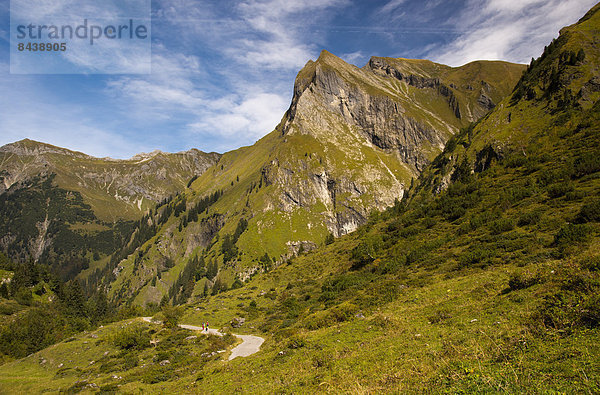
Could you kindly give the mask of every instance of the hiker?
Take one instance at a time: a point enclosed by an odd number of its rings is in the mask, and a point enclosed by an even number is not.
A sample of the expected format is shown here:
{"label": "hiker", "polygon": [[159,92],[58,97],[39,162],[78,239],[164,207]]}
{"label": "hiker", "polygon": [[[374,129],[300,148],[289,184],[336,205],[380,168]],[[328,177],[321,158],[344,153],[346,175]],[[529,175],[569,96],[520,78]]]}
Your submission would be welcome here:
{"label": "hiker", "polygon": [[203,333],[205,329],[205,325],[203,322],[202,324],[202,329]]}
{"label": "hiker", "polygon": [[209,332],[209,326],[208,322],[205,323],[206,331]]}

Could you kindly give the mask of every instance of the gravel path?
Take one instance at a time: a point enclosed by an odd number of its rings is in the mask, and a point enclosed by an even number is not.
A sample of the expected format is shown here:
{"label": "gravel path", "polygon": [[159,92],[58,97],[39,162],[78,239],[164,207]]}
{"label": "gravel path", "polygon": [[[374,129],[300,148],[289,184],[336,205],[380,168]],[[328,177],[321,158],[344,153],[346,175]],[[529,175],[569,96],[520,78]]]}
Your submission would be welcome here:
{"label": "gravel path", "polygon": [[[231,355],[229,356],[228,360],[232,360],[237,357],[245,357],[257,353],[264,341],[264,338],[252,335],[241,335],[233,334],[233,336],[241,339],[242,343],[232,349]],[[206,331],[203,331],[202,327],[192,325],[180,324],[179,327],[185,329],[207,333]],[[223,336],[224,335],[215,329],[209,329],[208,334],[219,336]],[[150,323],[160,324],[161,322],[152,320],[152,317],[142,317],[143,320]]]}

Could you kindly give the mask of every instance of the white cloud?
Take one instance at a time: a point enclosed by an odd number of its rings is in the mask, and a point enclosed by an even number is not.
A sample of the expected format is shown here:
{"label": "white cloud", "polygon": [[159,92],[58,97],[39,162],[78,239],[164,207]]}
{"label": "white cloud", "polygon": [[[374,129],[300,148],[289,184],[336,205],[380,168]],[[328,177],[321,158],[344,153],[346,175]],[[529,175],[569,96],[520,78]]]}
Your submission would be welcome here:
{"label": "white cloud", "polygon": [[359,65],[360,62],[364,62],[369,57],[364,55],[362,51],[356,51],[349,53],[341,54],[339,57],[348,63],[356,65],[360,67],[363,65]]}
{"label": "white cloud", "polygon": [[478,59],[499,60],[526,63],[533,57],[539,56],[544,46],[557,36],[560,28],[576,22],[585,12],[595,4],[596,0],[471,0],[458,19],[453,22],[457,27],[465,31],[448,45],[435,46],[428,51],[427,57],[439,62],[455,66],[461,65]]}
{"label": "white cloud", "polygon": [[[50,73],[54,74],[99,73],[107,74],[114,73],[149,73],[151,46],[148,30],[146,39],[134,40],[108,39],[102,36],[101,31],[104,27],[128,24],[129,18],[135,19],[135,26],[146,20],[145,27],[150,30],[149,18],[151,10],[151,0],[129,0],[125,2],[118,0],[104,0],[100,2],[93,0],[38,0],[33,2],[29,0],[12,0],[10,8],[11,23],[16,25],[53,26],[71,26],[76,32],[85,25],[85,39],[64,38],[67,50],[63,52],[54,53],[52,57],[44,57],[43,63],[39,57],[13,50],[13,73]],[[49,34],[49,30],[42,33],[41,27],[38,33],[42,38]],[[99,34],[95,40],[92,39],[92,27],[98,30],[93,34]],[[33,28],[33,37],[38,36]]]}
{"label": "white cloud", "polygon": [[247,144],[251,143],[274,129],[281,119],[288,104],[286,99],[276,94],[263,92],[244,98],[238,103],[232,102],[228,108],[217,111],[209,111],[203,115],[202,119],[189,125],[190,131],[197,134],[219,136],[231,142]]}
{"label": "white cloud", "polygon": [[[315,24],[332,7],[348,4],[348,0],[311,0],[303,2],[292,2],[281,0],[249,0],[230,6],[215,7],[214,3],[185,0],[159,0],[155,13],[156,37],[169,32],[163,39],[168,45],[153,45],[152,76],[126,76],[110,79],[106,92],[115,100],[122,102],[127,106],[128,116],[141,120],[169,121],[183,123],[184,130],[176,130],[175,133],[188,133],[190,138],[207,137],[215,144],[210,149],[232,149],[244,144],[250,144],[274,129],[286,110],[290,99],[284,92],[291,92],[295,73],[312,57],[319,53],[320,48],[316,47],[310,29],[305,30],[302,21],[306,19]],[[202,63],[204,57],[211,57],[207,70]],[[200,51],[199,56],[186,55],[195,49]]]}
{"label": "white cloud", "polygon": [[379,12],[381,14],[387,14],[391,13],[395,11],[402,5],[407,1],[405,0],[391,0],[382,7],[381,8]]}
{"label": "white cloud", "polygon": [[178,53],[173,53],[160,46],[156,46],[152,61],[152,74],[148,76],[129,76],[114,78],[107,83],[108,93],[120,100],[125,99],[129,102],[146,109],[146,111],[151,112],[158,108],[165,110],[173,110],[177,108],[195,109],[204,104],[203,93],[196,86],[194,79],[204,75],[200,65],[200,60],[194,56],[188,56]]}
{"label": "white cloud", "polygon": [[241,3],[238,7],[242,20],[252,29],[255,35],[254,39],[238,38],[227,51],[230,56],[243,63],[256,67],[295,69],[301,68],[316,50],[305,43],[300,21],[310,18],[311,25],[325,15],[328,9],[348,4],[347,0],[308,0],[304,1],[274,0],[249,0]]}

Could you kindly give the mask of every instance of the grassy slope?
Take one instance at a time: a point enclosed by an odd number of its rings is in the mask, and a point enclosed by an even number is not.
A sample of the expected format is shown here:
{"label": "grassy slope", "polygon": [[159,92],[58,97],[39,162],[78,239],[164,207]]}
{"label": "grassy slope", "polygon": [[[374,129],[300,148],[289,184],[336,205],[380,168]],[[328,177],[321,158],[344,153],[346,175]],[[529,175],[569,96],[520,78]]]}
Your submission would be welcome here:
{"label": "grassy slope", "polygon": [[[5,393],[32,393],[65,391],[70,393],[106,391],[111,392],[117,391],[126,393],[147,389],[153,392],[163,392],[176,381],[179,388],[187,392],[191,390],[189,379],[178,381],[178,378],[192,375],[196,377],[205,365],[216,367],[222,366],[221,357],[229,354],[216,352],[228,349],[235,340],[230,336],[221,337],[200,335],[195,331],[163,329],[158,325],[142,322],[138,319],[108,325],[92,332],[79,335],[27,357],[18,362],[3,365],[4,371],[0,380],[0,392]],[[128,340],[133,347],[127,348],[118,345],[115,339]],[[158,342],[156,346],[148,347],[150,338]],[[168,387],[163,382],[166,378],[173,380]],[[188,336],[198,336],[196,338],[185,340]],[[165,360],[170,362],[161,364]]]}

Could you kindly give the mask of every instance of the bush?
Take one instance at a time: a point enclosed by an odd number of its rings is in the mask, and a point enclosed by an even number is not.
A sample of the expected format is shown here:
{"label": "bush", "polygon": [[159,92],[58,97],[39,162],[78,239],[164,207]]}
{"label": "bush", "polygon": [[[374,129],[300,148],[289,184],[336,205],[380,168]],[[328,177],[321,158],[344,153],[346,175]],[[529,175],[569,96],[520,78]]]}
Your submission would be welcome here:
{"label": "bush", "polygon": [[583,268],[590,271],[599,271],[600,269],[600,255],[595,255],[597,256],[589,256],[584,258],[579,261],[580,266]]}
{"label": "bush", "polygon": [[467,267],[472,266],[478,264],[484,265],[488,261],[491,256],[491,252],[487,249],[481,246],[477,246],[471,248],[467,251],[462,254],[459,258],[459,267]]}
{"label": "bush", "polygon": [[600,222],[600,199],[584,204],[576,218],[576,222],[579,223],[596,222]]}
{"label": "bush", "polygon": [[164,317],[163,324],[166,328],[175,328],[178,326],[179,320],[183,314],[182,308],[165,305],[162,310],[162,313]]}
{"label": "bush", "polygon": [[382,248],[383,244],[381,236],[377,235],[369,236],[352,250],[351,257],[354,262],[353,268],[357,269],[370,263],[374,261],[377,255]]}
{"label": "bush", "polygon": [[579,320],[580,324],[586,327],[593,328],[600,326],[600,295],[592,295],[584,301],[580,313]]}
{"label": "bush", "polygon": [[599,294],[600,284],[596,273],[582,271],[576,267],[564,267],[556,279],[558,287],[553,287],[543,296],[532,317],[534,325],[540,323],[542,327],[555,329],[568,334],[573,330],[580,327],[593,328],[600,326],[600,298]]}
{"label": "bush", "polygon": [[475,215],[470,218],[469,223],[471,230],[475,230],[480,227],[489,223],[489,222],[499,218],[501,212],[493,210],[487,210],[479,214]]}
{"label": "bush", "polygon": [[539,283],[540,279],[537,275],[524,275],[521,273],[513,273],[510,277],[508,282],[508,286],[511,291],[513,291],[527,288]]}
{"label": "bush", "polygon": [[335,238],[333,234],[331,233],[330,233],[326,236],[325,241],[325,245],[329,245],[333,243]]}
{"label": "bush", "polygon": [[433,227],[437,224],[437,220],[435,218],[429,217],[427,217],[422,220],[422,225],[426,227],[425,228],[429,229]]}
{"label": "bush", "polygon": [[568,201],[575,201],[580,200],[586,197],[587,195],[585,191],[577,190],[576,190],[566,193],[565,198]]}
{"label": "bush", "polygon": [[541,218],[541,211],[534,211],[536,210],[528,212],[521,214],[521,215],[518,220],[517,225],[521,227],[529,225],[533,225],[538,223]]}
{"label": "bush", "polygon": [[574,177],[578,178],[590,174],[600,171],[600,156],[598,153],[588,152],[575,160],[574,166]]}
{"label": "bush", "polygon": [[549,186],[547,190],[549,198],[555,199],[561,197],[570,192],[574,192],[574,187],[572,183],[570,182],[564,182],[560,183],[556,183]]}
{"label": "bush", "polygon": [[503,218],[492,222],[489,227],[490,230],[492,234],[500,234],[511,230],[514,229],[514,223],[512,219],[507,218]]}
{"label": "bush", "polygon": [[580,244],[584,243],[589,240],[592,230],[590,226],[586,224],[567,224],[561,228],[555,236],[554,240],[554,244],[559,247],[564,246],[568,246],[574,244]]}
{"label": "bush", "polygon": [[18,302],[23,305],[27,305],[27,306],[31,305],[33,298],[31,291],[28,288],[24,287],[18,289],[15,295],[15,300]]}
{"label": "bush", "polygon": [[509,168],[517,168],[523,166],[529,162],[530,161],[529,157],[528,157],[524,155],[520,152],[516,152],[506,157],[504,161],[505,166]]}
{"label": "bush", "polygon": [[128,350],[134,349],[139,351],[150,346],[150,335],[145,326],[138,323],[133,323],[116,332],[112,338],[112,343],[117,347],[121,349]]}
{"label": "bush", "polygon": [[435,313],[428,317],[429,322],[433,324],[435,324],[443,322],[451,318],[451,315],[447,309],[443,308],[441,309],[436,311]]}

